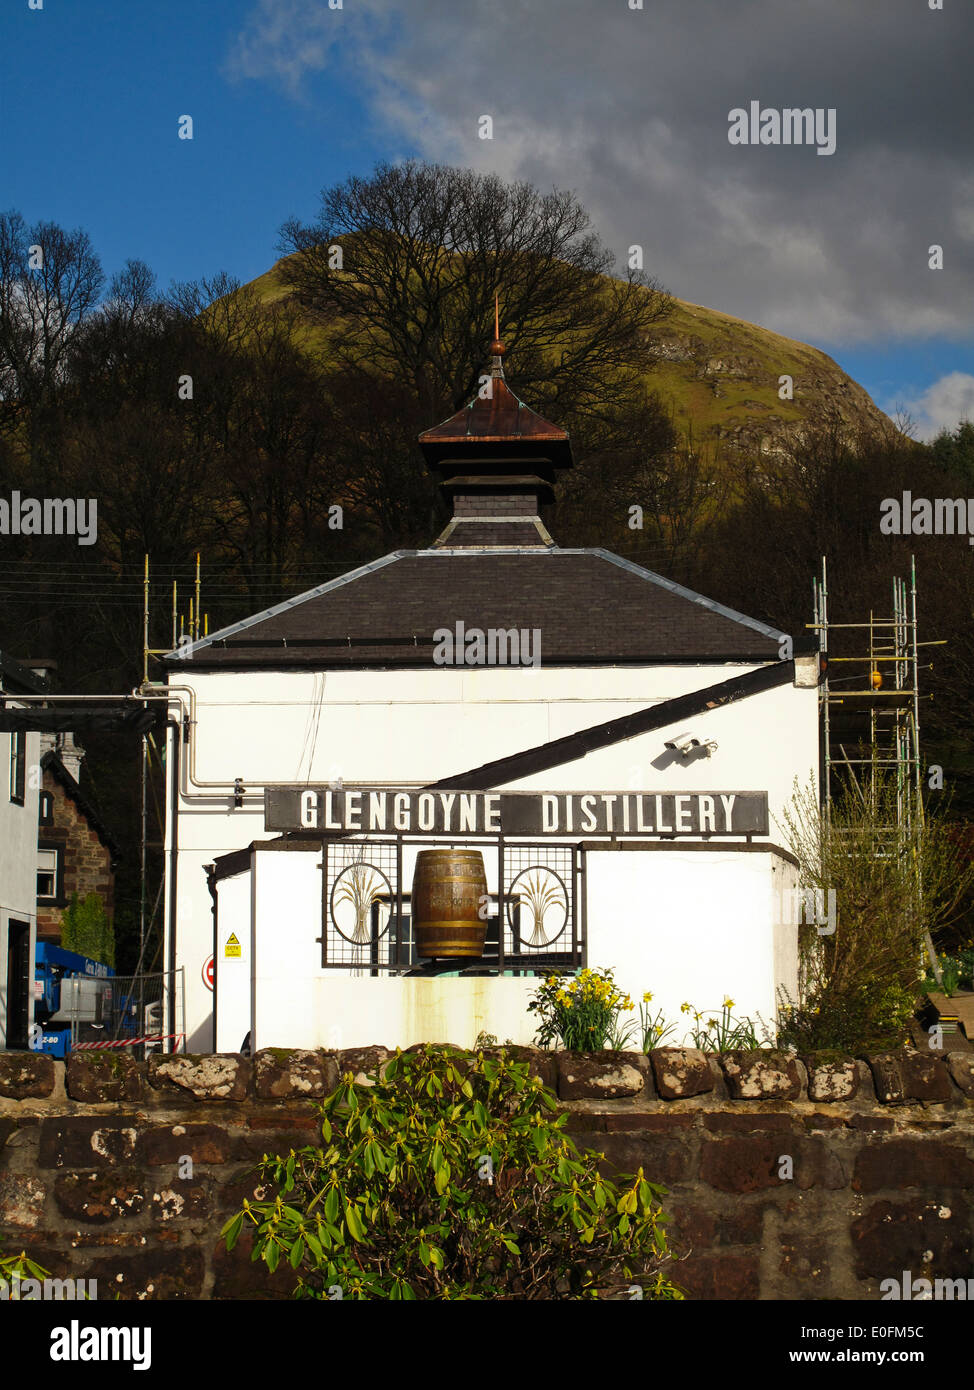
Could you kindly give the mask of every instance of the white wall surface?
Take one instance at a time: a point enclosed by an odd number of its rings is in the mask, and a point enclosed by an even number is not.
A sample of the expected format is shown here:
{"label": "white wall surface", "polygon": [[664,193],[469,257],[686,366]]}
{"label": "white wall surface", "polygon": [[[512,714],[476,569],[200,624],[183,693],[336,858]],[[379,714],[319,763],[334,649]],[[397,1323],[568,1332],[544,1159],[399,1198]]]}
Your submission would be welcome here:
{"label": "white wall surface", "polygon": [[[178,681],[195,689],[195,778],[223,785],[180,797],[177,962],[186,966],[188,1047],[210,1048],[210,999],[199,973],[211,949],[210,901],[202,867],[222,854],[264,838],[262,795],[264,785],[331,781],[418,786],[754,669],[746,666],[693,666],[330,672],[179,673]],[[788,685],[598,751],[549,772],[504,784],[512,790],[595,791],[767,791],[772,818],[788,803],[795,777],[805,783],[818,769],[817,691]],[[685,762],[668,758],[663,742],[684,728],[719,745],[711,757]],[[248,792],[243,809],[232,809],[231,785],[240,776]],[[781,839],[772,819],[769,840]],[[302,856],[277,855],[289,865]]]}
{"label": "white wall surface", "polygon": [[790,886],[794,869],[777,854],[670,850],[592,852],[587,855],[588,956],[591,967],[615,967],[617,984],[630,993],[636,1007],[645,991],[653,992],[652,1010],[662,1009],[667,1022],[677,1023],[677,1033],[666,1040],[673,1046],[689,1039],[680,1005],[687,1001],[708,1017],[718,1015],[725,996],[734,1000],[733,1015],[772,1022],[776,1016],[778,987],[785,984],[794,995],[798,927],[781,925],[781,886]]}
{"label": "white wall surface", "polygon": [[[38,733],[28,732],[26,742],[25,804],[21,806],[10,801],[9,774],[11,746],[11,733],[0,733],[0,1048],[6,1046],[7,974],[8,958],[8,923],[11,918],[30,923],[30,960],[34,959],[36,939],[37,850],[40,778],[39,771],[40,750]],[[33,1021],[33,995],[29,1001],[29,1021]]]}
{"label": "white wall surface", "polygon": [[[536,1021],[526,1007],[538,984],[534,978],[372,977],[324,969],[320,962],[320,854],[256,851],[251,869],[219,884],[218,1051],[236,1051],[252,1025],[252,1047],[348,1048],[376,1043],[391,1047],[433,1040],[471,1047],[481,1029],[520,1044],[534,1041]],[[614,967],[616,981],[638,1003],[645,990],[654,992],[652,1007],[678,1026],[669,1044],[689,1041],[688,1020],[679,1008],[686,999],[707,1016],[718,1013],[725,996],[734,999],[733,1016],[774,1023],[779,986],[795,990],[797,928],[780,908],[795,873],[789,863],[773,853],[649,850],[587,854],[589,964]],[[243,948],[240,958],[226,958],[223,946],[232,928]]]}
{"label": "white wall surface", "polygon": [[[252,1027],[252,912],[253,878],[249,871],[221,881],[218,886],[218,909],[217,948],[214,955],[215,971],[215,986],[218,996],[216,1052],[237,1052]],[[240,956],[227,955],[228,939],[235,934],[240,950]]]}

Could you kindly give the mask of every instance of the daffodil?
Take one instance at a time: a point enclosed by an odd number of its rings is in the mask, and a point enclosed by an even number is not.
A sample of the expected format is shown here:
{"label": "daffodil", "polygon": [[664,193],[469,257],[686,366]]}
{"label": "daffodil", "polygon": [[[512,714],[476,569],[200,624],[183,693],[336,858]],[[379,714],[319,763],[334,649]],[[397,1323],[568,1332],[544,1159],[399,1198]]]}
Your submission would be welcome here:
{"label": "daffodil", "polygon": [[723,1008],[730,1009],[734,1007],[735,1003],[730,997],[725,997],[723,1004]]}
{"label": "daffodil", "polygon": [[682,1012],[686,1014],[692,1012],[692,1007],[689,1002],[683,1002],[680,1007]]}

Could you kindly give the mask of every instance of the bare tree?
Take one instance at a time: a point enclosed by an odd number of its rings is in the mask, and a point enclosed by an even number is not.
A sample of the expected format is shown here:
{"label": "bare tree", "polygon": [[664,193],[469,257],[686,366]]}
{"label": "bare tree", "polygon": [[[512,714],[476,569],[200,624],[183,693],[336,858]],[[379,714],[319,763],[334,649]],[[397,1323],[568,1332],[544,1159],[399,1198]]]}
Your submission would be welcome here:
{"label": "bare tree", "polygon": [[9,426],[25,412],[39,413],[51,406],[64,377],[65,358],[76,330],[97,305],[104,278],[99,260],[86,233],[80,230],[68,232],[53,222],[40,222],[29,227],[17,211],[0,214],[0,427]]}
{"label": "bare tree", "polygon": [[591,229],[588,215],[570,191],[543,194],[527,183],[505,183],[498,176],[414,161],[398,166],[380,163],[370,178],[352,177],[323,191],[320,213],[310,226],[293,219],[282,227],[280,277],[324,333],[330,353],[349,364],[369,362],[378,373],[407,381],[427,421],[464,404],[476,391],[492,340],[495,290],[501,297],[502,335],[508,348],[512,386],[551,411],[567,400],[576,414],[617,401],[654,365],[649,332],[668,311],[669,295],[643,272],[629,271],[624,280],[609,278],[614,258]]}

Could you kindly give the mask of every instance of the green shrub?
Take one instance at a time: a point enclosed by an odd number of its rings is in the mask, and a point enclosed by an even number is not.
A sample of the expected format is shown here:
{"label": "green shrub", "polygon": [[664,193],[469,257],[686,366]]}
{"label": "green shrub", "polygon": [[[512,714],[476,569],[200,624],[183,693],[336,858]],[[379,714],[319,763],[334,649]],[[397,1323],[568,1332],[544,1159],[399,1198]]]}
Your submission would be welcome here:
{"label": "green shrub", "polygon": [[974,948],[969,947],[960,952],[958,959],[960,964],[959,982],[961,987],[970,990],[974,990]]}
{"label": "green shrub", "polygon": [[[42,1280],[50,1277],[50,1272],[29,1258],[23,1249],[18,1255],[0,1255],[0,1281],[11,1285],[15,1280],[25,1281],[29,1279],[35,1279]],[[4,1240],[0,1235],[0,1245]]]}
{"label": "green shrub", "polygon": [[114,934],[112,926],[108,919],[102,898],[96,892],[88,893],[81,902],[75,892],[68,907],[63,913],[61,923],[61,943],[64,949],[73,951],[114,968]]}
{"label": "green shrub", "polygon": [[779,1007],[778,1045],[810,1049],[872,1050],[898,1046],[908,1039],[908,1026],[921,990],[920,965],[922,944],[933,942],[958,919],[974,879],[974,869],[952,831],[945,809],[934,815],[914,792],[878,767],[859,783],[845,785],[833,799],[827,815],[822,812],[815,787],[797,790],[781,824],[785,840],[799,862],[800,884],[824,902],[834,893],[834,920],[799,924],[799,1001],[783,998]]}
{"label": "green shrub", "polygon": [[917,1006],[914,988],[891,983],[884,989],[862,985],[859,990],[830,993],[815,986],[802,1003],[795,1003],[784,990],[779,1015],[778,1046],[796,1048],[801,1053],[834,1052],[844,1055],[852,1053],[881,1051],[909,1044],[909,1024]]}
{"label": "green shrub", "polygon": [[262,1259],[271,1273],[280,1265],[295,1272],[297,1297],[321,1299],[494,1299],[599,1298],[626,1289],[629,1297],[678,1298],[683,1296],[661,1273],[667,1257],[660,1198],[664,1190],[638,1175],[614,1182],[598,1174],[599,1155],[579,1152],[564,1130],[567,1117],[530,1069],[507,1058],[463,1055],[428,1045],[410,1054],[397,1053],[372,1085],[356,1084],[350,1074],[320,1106],[323,1144],[264,1159],[258,1169],[278,1189],[274,1200],[245,1205],[223,1228],[228,1250],[234,1247],[246,1223],[253,1229],[252,1259]]}

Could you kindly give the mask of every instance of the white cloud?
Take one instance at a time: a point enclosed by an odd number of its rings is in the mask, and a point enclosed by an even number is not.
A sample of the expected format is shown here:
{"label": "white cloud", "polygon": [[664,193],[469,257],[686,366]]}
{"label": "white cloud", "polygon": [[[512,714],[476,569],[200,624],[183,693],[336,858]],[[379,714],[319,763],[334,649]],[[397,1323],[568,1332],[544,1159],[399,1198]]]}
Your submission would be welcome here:
{"label": "white cloud", "polygon": [[960,371],[950,373],[940,378],[921,394],[906,403],[906,409],[917,424],[916,434],[919,439],[930,441],[943,429],[954,430],[962,421],[974,418],[974,376]]}
{"label": "white cloud", "polygon": [[[348,24],[345,8],[332,9],[326,0],[258,0],[243,28],[234,40],[224,66],[225,74],[233,79],[256,79],[277,82],[292,98],[303,99],[307,94],[307,79],[327,69],[336,49],[340,47],[343,54],[365,36],[359,26]],[[364,0],[366,9],[374,9],[371,0]],[[357,6],[361,11],[363,0],[356,0]]]}

